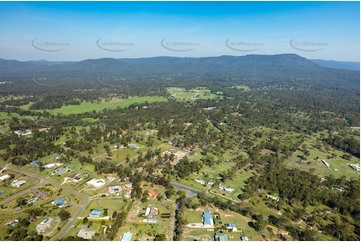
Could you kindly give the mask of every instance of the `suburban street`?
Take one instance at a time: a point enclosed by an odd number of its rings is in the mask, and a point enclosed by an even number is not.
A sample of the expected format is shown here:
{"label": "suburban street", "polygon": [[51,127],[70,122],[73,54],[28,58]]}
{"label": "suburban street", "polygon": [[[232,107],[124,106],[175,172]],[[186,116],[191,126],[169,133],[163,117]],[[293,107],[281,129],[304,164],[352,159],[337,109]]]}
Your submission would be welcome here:
{"label": "suburban street", "polygon": [[[39,175],[37,174],[22,170],[16,167],[9,164],[4,167],[4,170],[8,169],[9,170],[19,173],[21,173],[30,177],[37,179],[41,179],[41,181],[43,181],[29,189],[31,189],[38,187],[43,184],[47,184],[47,183],[58,187],[61,188],[66,191],[73,194],[78,198],[82,198],[84,200],[84,204],[82,205],[78,211],[67,223],[64,227],[62,231],[56,236],[55,240],[61,240],[68,232],[86,208],[90,201],[90,199],[88,195],[79,192],[69,187],[43,177],[39,177]],[[19,196],[24,195],[20,193],[16,195],[19,195],[17,196],[12,196],[13,198],[14,199]],[[29,188],[26,190],[22,192],[28,192]]]}

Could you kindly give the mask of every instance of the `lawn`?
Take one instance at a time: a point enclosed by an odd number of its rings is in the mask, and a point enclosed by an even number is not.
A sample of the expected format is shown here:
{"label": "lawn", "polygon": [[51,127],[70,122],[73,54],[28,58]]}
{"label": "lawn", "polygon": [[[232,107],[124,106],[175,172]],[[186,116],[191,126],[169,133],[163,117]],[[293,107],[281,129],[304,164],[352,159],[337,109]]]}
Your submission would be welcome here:
{"label": "lawn", "polygon": [[109,101],[104,101],[92,103],[90,102],[84,102],[79,105],[69,105],[54,109],[50,109],[46,110],[52,114],[60,113],[66,115],[83,113],[93,111],[98,111],[102,110],[106,108],[108,109],[123,108],[127,107],[133,104],[139,104],[149,102],[147,103],[162,102],[166,102],[167,98],[160,96],[144,96],[142,97],[131,97],[127,99],[114,98]]}

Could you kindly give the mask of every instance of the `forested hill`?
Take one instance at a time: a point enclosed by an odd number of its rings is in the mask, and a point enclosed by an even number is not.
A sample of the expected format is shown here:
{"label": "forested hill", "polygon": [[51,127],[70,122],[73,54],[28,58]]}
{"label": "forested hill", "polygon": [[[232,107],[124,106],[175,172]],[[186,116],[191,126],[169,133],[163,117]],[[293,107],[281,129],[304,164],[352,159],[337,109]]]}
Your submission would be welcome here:
{"label": "forested hill", "polygon": [[75,62],[50,62],[44,61],[34,62],[25,62],[0,59],[0,81],[6,81],[7,77],[13,80],[29,78],[35,75],[37,76],[77,78],[82,78],[93,79],[98,76],[142,78],[146,77],[149,78],[174,77],[208,79],[221,79],[226,77],[247,79],[254,84],[255,80],[262,80],[261,85],[273,83],[278,84],[289,83],[291,80],[299,82],[300,80],[307,85],[334,87],[349,87],[358,89],[359,85],[359,71],[332,69],[322,67],[307,59],[294,54],[282,54],[280,55],[262,55],[228,56],[193,58],[167,57],[140,58],[128,59],[115,59],[111,58],[91,59]]}

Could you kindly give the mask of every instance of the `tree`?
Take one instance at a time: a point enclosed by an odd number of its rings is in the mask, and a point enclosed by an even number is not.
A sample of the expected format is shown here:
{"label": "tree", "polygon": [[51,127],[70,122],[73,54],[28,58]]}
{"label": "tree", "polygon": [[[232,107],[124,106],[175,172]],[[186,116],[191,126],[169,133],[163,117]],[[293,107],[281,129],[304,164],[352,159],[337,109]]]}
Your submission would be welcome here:
{"label": "tree", "polygon": [[83,220],[83,224],[89,223],[88,222],[88,217],[84,217]]}
{"label": "tree", "polygon": [[166,236],[163,234],[157,234],[154,239],[154,241],[166,241]]}
{"label": "tree", "polygon": [[26,205],[27,201],[25,198],[21,197],[20,197],[18,198],[17,198],[16,202],[17,206],[19,206]]}
{"label": "tree", "polygon": [[61,221],[65,221],[69,219],[71,217],[71,213],[69,211],[62,209],[61,209],[58,214],[59,218],[60,216]]}

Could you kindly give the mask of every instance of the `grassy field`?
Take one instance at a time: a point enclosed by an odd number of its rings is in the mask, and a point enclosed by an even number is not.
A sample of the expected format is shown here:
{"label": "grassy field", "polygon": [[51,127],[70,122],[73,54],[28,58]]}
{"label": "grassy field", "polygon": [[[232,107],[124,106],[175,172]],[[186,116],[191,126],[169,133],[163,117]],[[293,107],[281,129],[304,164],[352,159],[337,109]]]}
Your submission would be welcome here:
{"label": "grassy field", "polygon": [[96,102],[94,103],[89,102],[85,102],[79,105],[70,105],[64,106],[60,108],[55,109],[51,109],[45,110],[53,114],[59,113],[67,115],[70,114],[75,114],[88,112],[93,111],[99,111],[105,109],[124,108],[129,106],[133,104],[139,104],[147,102],[149,103],[158,102],[163,102],[167,101],[167,98],[160,96],[145,96],[141,97],[131,97],[127,99],[114,98],[109,101]]}
{"label": "grassy field", "polygon": [[[298,157],[303,154],[301,150],[296,151],[293,154],[285,164],[288,168],[297,168],[301,170],[309,171],[315,174],[325,176],[329,176],[340,177],[344,175],[349,178],[359,179],[360,173],[350,168],[347,164],[359,164],[360,162],[359,158],[353,156],[350,161],[343,158],[344,152],[338,150],[331,147],[326,148],[323,144],[317,141],[317,135],[313,135],[306,138],[305,142],[301,145],[300,150],[302,145],[306,145],[306,148],[310,153],[306,160],[302,160]],[[330,168],[326,167],[321,161],[321,159],[325,159],[329,164]],[[316,144],[321,146],[317,148]],[[334,157],[331,155],[334,154]]]}
{"label": "grassy field", "polygon": [[172,88],[167,88],[168,93],[174,98],[179,101],[184,101],[184,102],[193,100],[202,99],[211,99],[218,98],[222,95],[219,93],[215,94],[210,91],[209,89],[201,87],[195,88],[196,89],[186,90],[185,88],[181,88],[171,87]]}
{"label": "grassy field", "polygon": [[230,88],[240,89],[243,89],[243,91],[249,91],[252,89],[248,86],[244,85],[235,85]]}

